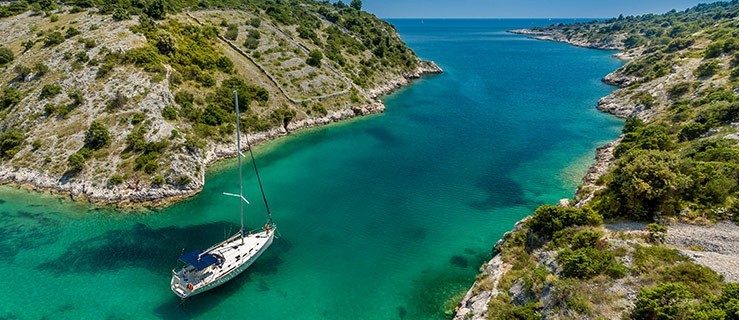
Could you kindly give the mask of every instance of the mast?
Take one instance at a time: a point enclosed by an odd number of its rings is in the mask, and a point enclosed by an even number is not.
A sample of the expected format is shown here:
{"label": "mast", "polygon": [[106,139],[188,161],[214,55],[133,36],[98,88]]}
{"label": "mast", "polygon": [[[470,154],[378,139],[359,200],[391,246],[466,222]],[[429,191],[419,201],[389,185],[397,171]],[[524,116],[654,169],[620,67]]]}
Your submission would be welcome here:
{"label": "mast", "polygon": [[[243,194],[243,188],[242,169],[241,156],[240,133],[240,121],[238,99],[238,94],[236,90],[234,90],[235,109],[236,117],[237,148],[237,153],[239,173],[239,194],[240,198],[244,199]],[[240,205],[240,221],[241,225],[240,230],[242,242],[243,245],[244,231],[244,226],[243,201],[239,201]]]}

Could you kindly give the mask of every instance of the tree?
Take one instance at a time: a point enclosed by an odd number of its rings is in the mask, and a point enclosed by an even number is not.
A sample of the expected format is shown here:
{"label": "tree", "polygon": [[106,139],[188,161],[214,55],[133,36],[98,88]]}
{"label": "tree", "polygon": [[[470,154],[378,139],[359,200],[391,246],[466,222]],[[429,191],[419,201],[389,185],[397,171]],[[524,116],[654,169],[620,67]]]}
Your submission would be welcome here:
{"label": "tree", "polygon": [[309,57],[306,61],[307,64],[316,67],[320,67],[322,58],[323,58],[323,54],[319,51],[317,50],[313,50],[309,53]]}
{"label": "tree", "polygon": [[4,46],[0,46],[0,66],[3,66],[14,60],[14,56],[12,50]]}
{"label": "tree", "polygon": [[90,126],[86,133],[84,141],[86,147],[95,150],[102,148],[109,144],[111,139],[109,132],[105,125],[97,121],[93,121]]}
{"label": "tree", "polygon": [[680,165],[677,155],[668,152],[653,150],[640,150],[627,153],[625,157],[618,162],[612,174],[612,181],[608,184],[609,192],[613,192],[618,205],[606,210],[613,214],[625,214],[632,218],[643,220],[650,220],[655,213],[672,214],[677,210],[677,193],[689,183],[689,177],[681,173],[679,169]]}
{"label": "tree", "polygon": [[357,10],[361,10],[362,8],[362,1],[360,0],[352,0],[350,4],[350,8],[351,7]]}

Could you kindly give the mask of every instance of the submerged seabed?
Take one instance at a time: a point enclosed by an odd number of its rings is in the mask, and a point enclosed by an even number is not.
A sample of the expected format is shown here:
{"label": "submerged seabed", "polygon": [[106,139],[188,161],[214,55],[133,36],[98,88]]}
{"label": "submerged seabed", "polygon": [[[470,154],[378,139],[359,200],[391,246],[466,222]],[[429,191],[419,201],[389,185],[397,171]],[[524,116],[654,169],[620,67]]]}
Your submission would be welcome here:
{"label": "submerged seabed", "polygon": [[[281,237],[249,270],[226,285],[182,303],[169,290],[170,272],[182,250],[205,248],[238,229],[237,201],[220,194],[237,188],[234,162],[210,173],[204,192],[196,197],[155,213],[123,213],[9,188],[0,188],[0,287],[7,291],[0,300],[0,318],[40,319],[101,318],[192,318],[327,319],[418,319],[443,318],[444,301],[469,287],[480,264],[487,259],[491,246],[519,219],[543,203],[553,203],[564,197],[571,197],[597,146],[616,137],[622,122],[595,110],[596,100],[612,91],[598,80],[622,64],[610,52],[584,49],[507,34],[502,31],[558,22],[542,20],[393,20],[405,41],[422,57],[434,60],[447,71],[442,75],[425,78],[386,99],[387,113],[294,135],[260,147],[257,158]],[[254,177],[245,180],[252,203],[246,223],[257,228],[265,219]]]}

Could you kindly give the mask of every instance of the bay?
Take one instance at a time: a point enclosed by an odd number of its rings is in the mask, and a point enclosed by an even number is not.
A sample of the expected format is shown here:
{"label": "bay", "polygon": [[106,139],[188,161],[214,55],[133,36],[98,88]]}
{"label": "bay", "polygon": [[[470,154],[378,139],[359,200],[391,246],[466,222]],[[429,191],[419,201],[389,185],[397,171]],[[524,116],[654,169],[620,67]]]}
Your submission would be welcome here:
{"label": "bay", "polygon": [[[572,196],[594,155],[594,148],[616,138],[623,122],[595,110],[596,101],[613,90],[599,80],[622,64],[610,51],[591,50],[509,34],[505,30],[560,22],[543,20],[390,20],[420,57],[436,61],[446,73],[423,78],[385,98],[386,113],[297,133],[257,147],[257,160],[281,237],[249,270],[223,286],[182,303],[169,289],[169,278],[181,251],[208,247],[238,229],[238,202],[221,194],[237,189],[235,160],[224,161],[209,170],[202,194],[159,211],[121,212],[7,187],[0,188],[0,286],[11,292],[0,301],[0,318],[39,319],[167,318],[354,319],[421,319],[444,318],[444,302],[470,287],[479,266],[489,258],[491,247],[514,223],[541,205]],[[247,225],[259,228],[265,219],[255,178],[248,173],[246,194],[253,204],[247,208]]]}

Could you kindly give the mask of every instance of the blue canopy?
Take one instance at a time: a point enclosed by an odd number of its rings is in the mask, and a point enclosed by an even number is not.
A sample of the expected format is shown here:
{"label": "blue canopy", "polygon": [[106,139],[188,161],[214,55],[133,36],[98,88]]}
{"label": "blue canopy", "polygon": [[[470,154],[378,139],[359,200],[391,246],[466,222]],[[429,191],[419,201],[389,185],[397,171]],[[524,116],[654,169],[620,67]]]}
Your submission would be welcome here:
{"label": "blue canopy", "polygon": [[194,250],[196,251],[189,252],[182,255],[179,259],[180,260],[194,267],[198,270],[202,270],[211,265],[215,264],[220,266],[220,263],[216,257],[208,253],[204,253],[200,250]]}

